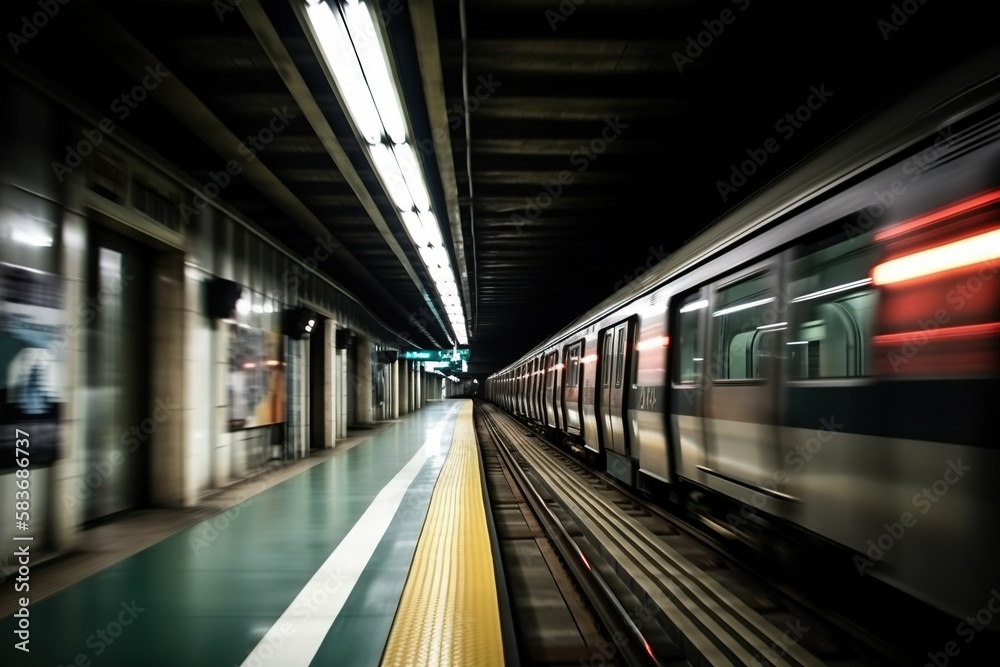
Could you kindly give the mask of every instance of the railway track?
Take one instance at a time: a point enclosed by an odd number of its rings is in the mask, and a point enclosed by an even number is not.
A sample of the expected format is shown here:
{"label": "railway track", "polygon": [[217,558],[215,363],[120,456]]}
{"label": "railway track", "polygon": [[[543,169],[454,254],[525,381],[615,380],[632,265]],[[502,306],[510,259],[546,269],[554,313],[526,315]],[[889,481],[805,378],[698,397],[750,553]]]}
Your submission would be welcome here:
{"label": "railway track", "polygon": [[871,638],[851,635],[838,624],[784,596],[752,574],[734,566],[688,526],[627,492],[541,439],[526,427],[489,403],[477,402],[477,420],[485,461],[493,457],[507,465],[504,474],[539,518],[538,525],[562,560],[561,572],[575,580],[561,583],[584,599],[602,639],[588,645],[592,655],[577,658],[584,664],[665,665],[771,665],[775,667],[835,665],[839,667],[914,664],[883,646],[872,646]]}

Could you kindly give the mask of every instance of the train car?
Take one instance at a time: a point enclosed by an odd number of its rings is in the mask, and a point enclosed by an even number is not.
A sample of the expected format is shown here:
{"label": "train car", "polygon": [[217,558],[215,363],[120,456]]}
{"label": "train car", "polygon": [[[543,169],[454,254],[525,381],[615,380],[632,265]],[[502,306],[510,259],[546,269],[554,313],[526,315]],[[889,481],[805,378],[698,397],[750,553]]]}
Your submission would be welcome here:
{"label": "train car", "polygon": [[[587,453],[623,482],[651,493],[689,494],[692,490],[730,501],[738,510],[719,518],[735,528],[764,516],[847,549],[860,576],[874,576],[960,619],[983,609],[1000,582],[1000,543],[995,528],[1000,520],[1000,496],[993,488],[1000,466],[994,413],[1000,378],[1000,56],[995,50],[912,92],[850,129],[647,272],[515,362],[511,368],[534,364],[543,376],[541,406],[529,413],[532,385],[511,386],[522,414]],[[991,614],[990,629],[1000,630],[1000,614]]]}

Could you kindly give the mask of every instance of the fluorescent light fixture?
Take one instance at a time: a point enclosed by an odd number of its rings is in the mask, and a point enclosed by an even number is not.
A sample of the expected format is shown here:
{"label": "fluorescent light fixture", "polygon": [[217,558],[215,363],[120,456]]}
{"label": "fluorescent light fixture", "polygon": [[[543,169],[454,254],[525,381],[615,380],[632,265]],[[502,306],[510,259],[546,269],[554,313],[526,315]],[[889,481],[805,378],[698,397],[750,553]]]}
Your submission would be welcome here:
{"label": "fluorescent light fixture", "polygon": [[[376,15],[377,5],[361,0],[306,0],[306,14],[317,43],[331,71],[341,99],[358,132],[368,144],[371,161],[383,187],[400,214],[403,225],[442,295],[458,297],[454,273],[446,250],[439,221],[431,211],[431,197],[420,158],[410,140],[401,93],[393,74],[391,53]],[[465,345],[465,333],[457,335]]]}
{"label": "fluorescent light fixture", "polygon": [[378,143],[384,130],[357,57],[352,48],[350,35],[337,9],[329,3],[316,3],[308,6],[306,12],[320,47],[334,77],[337,86],[354,122],[362,136],[368,144],[374,145]]}
{"label": "fluorescent light fixture", "polygon": [[792,299],[792,303],[795,303],[821,297],[840,292],[849,290],[867,285],[873,281],[870,277],[863,279],[821,290],[798,297]]}
{"label": "fluorescent light fixture", "polygon": [[775,297],[768,297],[768,298],[746,303],[716,311],[713,315],[715,317],[724,315],[758,306],[767,304],[775,301]]}
{"label": "fluorescent light fixture", "polygon": [[439,264],[434,264],[429,267],[429,271],[434,282],[439,286],[449,285],[454,283],[450,268]]}
{"label": "fluorescent light fixture", "polygon": [[377,170],[394,204],[402,211],[410,211],[413,207],[413,203],[406,185],[397,163],[390,149],[385,144],[377,144],[371,148],[371,154]]}
{"label": "fluorescent light fixture", "polygon": [[406,126],[403,118],[402,107],[389,71],[387,58],[367,3],[348,3],[343,8],[346,25],[365,76],[370,93],[389,139],[396,144],[402,144],[406,139]]}
{"label": "fluorescent light fixture", "polygon": [[803,345],[808,344],[809,341],[790,341],[785,344],[789,345]]}
{"label": "fluorescent light fixture", "polygon": [[435,214],[428,210],[419,213],[419,218],[429,243],[437,247],[443,247],[444,243],[439,223]]}
{"label": "fluorescent light fixture", "polygon": [[427,263],[433,267],[436,265],[448,270],[448,275],[451,276],[450,263],[450,259],[447,252],[440,246],[428,247],[427,256],[432,260]]}
{"label": "fluorescent light fixture", "polygon": [[411,145],[404,143],[399,143],[392,148],[402,174],[417,210],[423,212],[430,211],[430,198],[420,165]]}
{"label": "fluorescent light fixture", "polygon": [[421,218],[412,210],[401,212],[401,216],[404,227],[411,238],[415,246],[421,251],[425,249],[427,245],[432,243]]}
{"label": "fluorescent light fixture", "polygon": [[700,300],[685,306],[681,308],[679,312],[682,313],[691,312],[697,310],[703,309],[708,307],[708,300]]}
{"label": "fluorescent light fixture", "polygon": [[765,330],[774,329],[776,330],[787,327],[787,322],[780,322],[778,323],[762,325],[755,328],[758,330]]}
{"label": "fluorescent light fixture", "polygon": [[418,252],[424,265],[430,270],[430,266],[436,266],[436,257],[431,246],[423,245],[425,246],[418,246]]}
{"label": "fluorescent light fixture", "polygon": [[238,313],[243,314],[247,314],[251,312],[251,306],[250,302],[241,298],[236,301],[236,309]]}

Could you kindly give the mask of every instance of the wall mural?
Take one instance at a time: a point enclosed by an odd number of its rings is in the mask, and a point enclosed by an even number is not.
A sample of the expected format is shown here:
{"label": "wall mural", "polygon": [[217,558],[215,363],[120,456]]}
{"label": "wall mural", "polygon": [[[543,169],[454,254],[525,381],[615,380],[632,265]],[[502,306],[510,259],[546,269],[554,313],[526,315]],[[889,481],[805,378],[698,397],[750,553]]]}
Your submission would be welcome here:
{"label": "wall mural", "polygon": [[58,455],[59,415],[63,401],[66,338],[63,277],[5,263],[0,263],[0,468],[14,466],[15,428],[29,433],[31,465],[55,460]]}
{"label": "wall mural", "polygon": [[240,325],[232,325],[229,350],[229,417],[230,431],[286,422],[286,363],[284,357],[284,337],[280,334]]}

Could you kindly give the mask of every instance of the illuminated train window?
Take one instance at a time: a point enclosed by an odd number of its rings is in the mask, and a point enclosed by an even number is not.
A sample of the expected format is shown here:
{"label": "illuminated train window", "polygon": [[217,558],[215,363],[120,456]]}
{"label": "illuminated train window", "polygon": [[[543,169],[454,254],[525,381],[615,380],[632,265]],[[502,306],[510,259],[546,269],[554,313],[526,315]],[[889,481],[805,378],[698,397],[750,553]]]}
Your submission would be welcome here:
{"label": "illuminated train window", "polygon": [[704,355],[702,347],[703,313],[708,305],[708,300],[701,297],[700,292],[687,296],[677,304],[674,317],[677,324],[677,340],[674,364],[674,380],[678,383],[695,383],[700,381],[704,366]]}
{"label": "illuminated train window", "polygon": [[786,354],[789,378],[795,379],[840,378],[871,375],[871,341],[876,314],[877,291],[871,284],[870,271],[877,259],[877,248],[850,240],[835,243],[819,250],[802,248],[790,268],[788,317],[789,323]]}
{"label": "illuminated train window", "polygon": [[773,274],[763,273],[718,290],[712,318],[716,334],[715,363],[712,370],[719,375],[713,380],[737,380],[758,379],[765,378],[775,355],[776,343],[787,323],[778,320],[778,312],[773,286]]}

